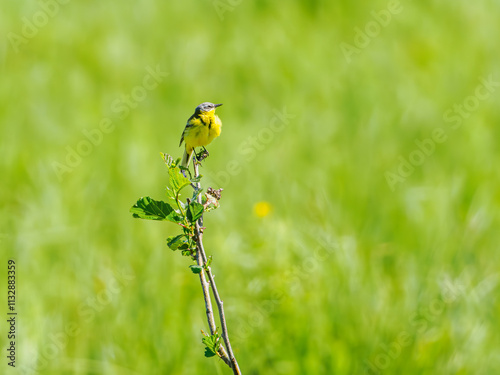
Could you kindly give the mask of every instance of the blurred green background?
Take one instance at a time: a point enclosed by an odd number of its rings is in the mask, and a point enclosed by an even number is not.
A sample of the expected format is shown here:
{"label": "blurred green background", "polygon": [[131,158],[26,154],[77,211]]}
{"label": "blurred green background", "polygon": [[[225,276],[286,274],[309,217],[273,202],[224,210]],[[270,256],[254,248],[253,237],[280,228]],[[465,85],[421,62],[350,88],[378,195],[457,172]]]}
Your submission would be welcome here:
{"label": "blurred green background", "polygon": [[[5,281],[7,259],[16,259],[18,283],[17,366],[13,371],[2,354],[1,374],[231,374],[221,360],[204,358],[200,330],[207,328],[199,280],[188,270],[189,260],[167,249],[165,238],[178,232],[176,225],[132,219],[129,209],[141,195],[164,200],[168,174],[159,151],[180,157],[179,138],[186,121],[201,101],[225,103],[218,111],[223,123],[223,135],[208,147],[211,155],[204,163],[205,184],[224,188],[221,208],[206,216],[205,242],[225,305],[230,336],[243,374],[494,374],[500,369],[499,228],[499,89],[498,1],[404,1],[400,3],[311,0],[282,2],[222,0],[218,1],[19,1],[5,0],[0,15],[0,95],[1,151],[0,218],[1,276]],[[7,348],[7,323],[0,325],[2,352]]]}

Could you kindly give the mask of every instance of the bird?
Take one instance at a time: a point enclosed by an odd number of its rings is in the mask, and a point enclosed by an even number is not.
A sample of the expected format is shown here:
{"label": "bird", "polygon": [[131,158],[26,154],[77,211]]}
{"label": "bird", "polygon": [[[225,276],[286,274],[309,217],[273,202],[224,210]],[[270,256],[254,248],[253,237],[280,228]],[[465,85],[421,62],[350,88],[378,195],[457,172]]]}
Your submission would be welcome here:
{"label": "bird", "polygon": [[203,147],[209,144],[221,134],[222,123],[219,117],[215,113],[216,108],[222,106],[222,104],[216,104],[209,102],[204,102],[197,106],[193,115],[188,119],[180,140],[179,147],[185,142],[185,148],[183,157],[180,165],[185,168],[188,168],[196,147]]}

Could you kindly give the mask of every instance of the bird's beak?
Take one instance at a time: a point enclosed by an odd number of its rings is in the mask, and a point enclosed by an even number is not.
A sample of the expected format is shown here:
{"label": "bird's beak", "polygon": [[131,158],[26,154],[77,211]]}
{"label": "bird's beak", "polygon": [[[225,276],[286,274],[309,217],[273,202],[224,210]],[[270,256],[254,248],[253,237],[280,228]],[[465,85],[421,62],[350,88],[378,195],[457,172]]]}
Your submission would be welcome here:
{"label": "bird's beak", "polygon": [[220,104],[215,104],[215,107],[219,107],[223,105],[222,103]]}

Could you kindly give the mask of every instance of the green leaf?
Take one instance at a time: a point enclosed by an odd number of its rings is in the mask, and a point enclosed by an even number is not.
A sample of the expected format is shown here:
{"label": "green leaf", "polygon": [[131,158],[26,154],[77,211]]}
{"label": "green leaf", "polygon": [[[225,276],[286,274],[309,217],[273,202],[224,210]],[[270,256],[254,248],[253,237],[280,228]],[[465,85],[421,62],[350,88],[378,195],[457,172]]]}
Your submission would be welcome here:
{"label": "green leaf", "polygon": [[170,204],[174,207],[179,206],[179,208],[183,211],[185,211],[186,207],[186,204],[180,200],[178,201],[176,200],[176,196],[171,188],[167,187],[166,188],[166,194],[169,199]]}
{"label": "green leaf", "polygon": [[204,352],[205,357],[209,358],[214,356],[217,354],[210,349],[211,348],[205,347],[205,354]]}
{"label": "green leaf", "polygon": [[130,210],[134,218],[137,218],[153,220],[167,220],[176,223],[182,222],[182,217],[174,210],[172,206],[165,202],[161,201],[157,201],[149,197],[141,197],[137,202]]}
{"label": "green leaf", "polygon": [[203,269],[203,267],[196,265],[190,265],[189,267],[194,274],[200,274]]}
{"label": "green leaf", "polygon": [[161,156],[165,163],[168,167],[175,166],[173,163],[173,157],[168,154],[160,152]]}
{"label": "green leaf", "polygon": [[202,216],[204,209],[203,205],[197,202],[191,202],[188,207],[188,209],[186,215],[188,219],[191,223],[195,222]]}
{"label": "green leaf", "polygon": [[169,170],[169,174],[170,184],[172,188],[174,194],[177,195],[181,189],[188,185],[190,185],[190,180],[183,175],[181,171],[178,167],[173,167],[175,168],[170,167]]}
{"label": "green leaf", "polygon": [[176,250],[185,250],[189,248],[189,242],[187,237],[183,234],[175,236],[171,236],[167,238],[167,244],[170,249],[175,251]]}
{"label": "green leaf", "polygon": [[189,180],[193,183],[201,182],[200,181],[203,176],[201,175],[196,176],[198,177],[194,177]]}
{"label": "green leaf", "polygon": [[221,335],[216,332],[214,335],[209,336],[205,336],[202,338],[202,342],[206,345],[205,352],[205,356],[207,357],[211,357],[215,355],[216,355],[219,350],[220,346],[220,341]]}
{"label": "green leaf", "polygon": [[193,190],[193,194],[191,200],[192,201],[197,201],[198,197],[203,191],[203,189],[195,189]]}
{"label": "green leaf", "polygon": [[166,189],[166,194],[169,199],[175,200],[176,196],[171,188],[167,186]]}

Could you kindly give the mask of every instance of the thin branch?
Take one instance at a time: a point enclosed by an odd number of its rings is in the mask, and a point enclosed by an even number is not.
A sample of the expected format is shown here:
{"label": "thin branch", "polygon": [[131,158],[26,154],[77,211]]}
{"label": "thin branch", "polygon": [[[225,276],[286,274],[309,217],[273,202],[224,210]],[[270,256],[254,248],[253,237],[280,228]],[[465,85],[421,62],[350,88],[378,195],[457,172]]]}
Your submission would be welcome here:
{"label": "thin branch", "polygon": [[[203,278],[206,284],[207,282],[203,274],[205,270],[207,273],[213,293],[218,308],[220,321],[222,328],[222,335],[229,357],[230,362],[226,361],[227,358],[221,357],[232,369],[234,375],[242,375],[239,366],[232,350],[228,334],[224,311],[223,307],[223,303],[218,292],[213,275],[209,266],[206,266],[207,262],[207,258],[202,241],[203,232],[201,228],[203,225],[203,216],[196,222],[195,229],[195,235],[197,246],[197,252],[196,254],[198,265],[204,266],[202,271],[200,274],[200,280]],[[199,171],[197,159],[193,158],[195,178],[199,177]],[[198,203],[202,204],[202,198],[200,193],[197,198]],[[205,286],[202,280],[202,284],[204,291],[205,301],[207,306],[207,299],[205,295]],[[209,320],[209,325],[213,324],[213,311],[210,316],[212,320],[212,324]],[[202,189],[199,182],[195,184],[198,189]],[[199,264],[201,260],[204,264]],[[209,316],[207,307],[207,317]],[[212,330],[212,326],[210,326],[211,332]]]}
{"label": "thin branch", "polygon": [[[206,279],[203,269],[199,274],[202,287],[205,304],[206,310],[207,319],[211,336],[216,332],[216,327],[210,295],[209,288],[209,284]],[[222,345],[219,351],[219,356],[227,365],[231,367],[231,363],[229,358],[224,348]],[[196,253],[196,258],[198,266],[203,267],[204,263],[198,250]]]}

